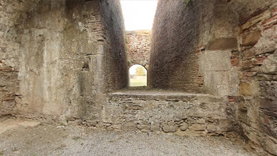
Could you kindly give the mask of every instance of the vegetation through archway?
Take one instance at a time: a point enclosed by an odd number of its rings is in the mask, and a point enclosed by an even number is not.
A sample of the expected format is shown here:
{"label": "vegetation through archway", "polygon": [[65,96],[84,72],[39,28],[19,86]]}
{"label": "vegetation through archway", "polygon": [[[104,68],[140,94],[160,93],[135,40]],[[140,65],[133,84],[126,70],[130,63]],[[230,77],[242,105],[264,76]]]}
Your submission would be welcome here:
{"label": "vegetation through archway", "polygon": [[134,65],[129,68],[129,86],[132,87],[143,86],[147,86],[147,71],[143,66],[139,65]]}

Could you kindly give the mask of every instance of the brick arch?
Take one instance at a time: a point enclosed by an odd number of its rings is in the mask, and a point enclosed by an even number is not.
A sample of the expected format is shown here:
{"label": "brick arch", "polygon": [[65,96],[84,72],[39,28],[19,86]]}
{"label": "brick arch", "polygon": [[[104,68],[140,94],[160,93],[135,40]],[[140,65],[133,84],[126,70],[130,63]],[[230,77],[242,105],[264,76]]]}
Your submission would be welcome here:
{"label": "brick arch", "polygon": [[136,64],[142,65],[144,68],[148,69],[149,65],[150,52],[151,42],[151,34],[152,36],[151,30],[138,30],[136,31],[127,31],[125,32],[127,51],[127,57],[128,67],[130,67]]}
{"label": "brick arch", "polygon": [[[148,73],[147,69],[143,66],[139,64],[135,64],[131,66],[131,67],[130,66],[128,71],[129,73],[129,86],[131,86],[131,83],[132,79],[143,80],[145,80],[146,84],[144,85],[147,86],[147,80],[148,82],[147,77],[147,73]],[[135,66],[144,68],[145,72],[145,76],[138,76],[134,75],[136,74],[134,67],[137,67]],[[133,71],[131,71],[131,68],[132,68]],[[133,72],[135,73],[130,73]]]}

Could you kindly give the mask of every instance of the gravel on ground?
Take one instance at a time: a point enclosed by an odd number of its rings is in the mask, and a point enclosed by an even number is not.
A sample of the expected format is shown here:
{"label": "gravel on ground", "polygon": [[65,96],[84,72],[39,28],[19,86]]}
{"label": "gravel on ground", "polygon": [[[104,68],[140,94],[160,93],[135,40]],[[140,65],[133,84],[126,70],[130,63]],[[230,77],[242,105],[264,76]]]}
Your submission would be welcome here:
{"label": "gravel on ground", "polygon": [[161,133],[158,133],[121,132],[101,130],[74,125],[68,126],[45,124],[40,124],[38,125],[24,122],[34,126],[24,126],[24,124],[16,124],[20,126],[11,126],[11,128],[0,134],[0,155],[15,156],[43,156],[49,155],[53,156],[57,155],[72,156],[152,156],[229,156],[254,156],[255,154],[244,149],[245,143],[241,140],[237,138],[215,137],[183,137],[169,134]]}

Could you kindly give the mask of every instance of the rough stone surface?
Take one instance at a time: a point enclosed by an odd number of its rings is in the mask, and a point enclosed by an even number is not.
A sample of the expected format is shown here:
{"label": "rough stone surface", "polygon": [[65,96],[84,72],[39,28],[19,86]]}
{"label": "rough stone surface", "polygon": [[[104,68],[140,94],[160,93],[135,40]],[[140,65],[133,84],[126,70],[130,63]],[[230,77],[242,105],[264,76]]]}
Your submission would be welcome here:
{"label": "rough stone surface", "polygon": [[180,125],[180,130],[182,131],[186,131],[188,129],[189,125],[186,123],[184,123]]}
{"label": "rough stone surface", "polygon": [[127,48],[127,56],[128,66],[130,67],[133,65],[138,64],[144,66],[147,70],[149,66],[150,53],[151,37],[152,34],[150,30],[139,30],[137,31],[127,31],[125,32],[127,43],[126,42]]}
{"label": "rough stone surface", "polygon": [[[126,87],[128,84],[128,76],[124,40],[124,29],[120,5],[119,1],[105,0],[107,1],[77,1],[73,0],[27,1],[18,1],[2,0],[0,8],[1,15],[0,24],[1,39],[0,44],[0,89],[1,93],[0,116],[9,114],[33,117],[37,116],[53,118],[65,121],[67,119],[74,120],[86,115],[85,109],[92,106],[86,105],[91,99],[101,101],[101,95],[109,91]],[[93,106],[95,111],[101,107],[100,104]]]}
{"label": "rough stone surface", "polygon": [[33,9],[32,6],[37,4],[37,2],[32,0],[24,2],[8,0],[4,0],[0,2],[0,116],[8,115],[17,113],[14,109],[16,105],[16,101],[19,97],[19,84],[18,75],[20,64],[19,66],[19,61],[21,52],[20,47],[21,46],[18,40],[18,31],[16,27],[21,24],[24,18],[24,14],[21,12],[30,11]]}
{"label": "rough stone surface", "polygon": [[200,1],[194,1],[192,5],[186,5],[183,0],[176,0],[172,1],[159,1],[152,32],[151,50],[148,82],[150,86],[158,88],[169,88],[188,91],[201,91],[201,80],[199,83],[199,76],[197,62],[197,55],[194,48],[196,47],[199,41],[199,34],[198,29],[200,29],[200,18],[202,14],[201,10],[205,9]]}
{"label": "rough stone surface", "polygon": [[204,1],[189,1],[187,5],[183,0],[177,0],[175,1],[163,1],[159,2],[153,30],[149,74],[149,85],[158,88],[168,88],[178,90],[183,90],[191,92],[207,92],[211,94],[223,96],[230,95],[236,95],[238,91],[238,77],[237,70],[232,68],[232,59],[230,59],[232,52],[238,49],[237,40],[235,34],[235,29],[238,19],[233,13],[227,2],[213,0],[206,4]]}
{"label": "rough stone surface", "polygon": [[242,45],[245,46],[251,46],[256,44],[259,40],[261,36],[261,32],[259,31],[255,31],[253,32],[249,32],[245,33],[242,37]]}
{"label": "rough stone surface", "polygon": [[[154,132],[162,130],[163,132],[170,133],[174,133],[180,130],[179,134],[186,135],[193,135],[197,136],[202,135],[210,135],[227,134],[229,127],[229,122],[226,112],[226,105],[224,99],[209,95],[203,94],[191,94],[179,92],[157,91],[123,91],[109,94],[107,98],[107,103],[103,105],[102,117],[100,120],[99,124],[109,129],[115,129],[112,127],[122,127],[123,130],[127,130],[150,131]],[[218,128],[211,131],[207,129],[207,126],[213,126]]]}
{"label": "rough stone surface", "polygon": [[[202,1],[189,1],[185,3],[181,1],[159,1],[153,32],[149,73],[149,82],[150,86],[159,88],[191,91],[194,92],[204,92],[220,96],[229,98],[229,103],[226,112],[231,118],[233,129],[249,139],[252,143],[253,147],[261,147],[271,154],[277,155],[275,146],[276,142],[276,84],[276,43],[277,5],[275,0],[263,1],[256,0],[252,1],[239,0],[237,1],[227,1],[217,0],[206,3]],[[200,125],[196,124],[189,128],[198,131],[205,129]],[[216,130],[216,127],[210,126],[206,128],[210,130]]]}
{"label": "rough stone surface", "polygon": [[220,38],[222,39],[217,39],[213,41],[210,43],[209,44],[207,48],[209,50],[220,50],[233,49],[237,49],[238,47],[237,43],[238,43],[236,38]]}
{"label": "rough stone surface", "polygon": [[120,2],[119,0],[107,0],[103,1],[101,0],[100,5],[101,19],[103,27],[102,26],[102,31],[104,35],[103,37],[105,42],[105,56],[102,64],[104,67],[102,73],[103,77],[100,77],[96,82],[98,83],[104,80],[103,84],[105,88],[104,94],[105,93],[124,88],[128,87],[128,69],[126,60],[127,56],[125,50],[126,44],[125,46],[124,32],[125,34],[123,19]]}
{"label": "rough stone surface", "polygon": [[[249,138],[252,142],[253,147],[262,147],[269,153],[273,155],[277,155],[276,114],[276,103],[277,105],[276,96],[277,89],[276,82],[276,61],[277,63],[276,54],[276,33],[277,23],[273,22],[276,17],[277,3],[269,5],[261,12],[257,12],[244,22],[247,22],[241,27],[242,31],[240,32],[241,42],[241,61],[239,65],[241,67],[240,74],[240,94],[244,97],[238,102],[237,113],[238,121],[242,128],[245,136]],[[263,3],[262,7],[268,3]]]}

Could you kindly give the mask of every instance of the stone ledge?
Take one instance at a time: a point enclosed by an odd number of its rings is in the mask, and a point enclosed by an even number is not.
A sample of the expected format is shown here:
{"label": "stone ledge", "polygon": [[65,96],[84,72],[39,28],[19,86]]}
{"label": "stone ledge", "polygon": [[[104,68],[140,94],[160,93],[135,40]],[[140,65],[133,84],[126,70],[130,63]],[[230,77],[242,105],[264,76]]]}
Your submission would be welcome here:
{"label": "stone ledge", "polygon": [[130,96],[153,97],[202,97],[219,98],[217,97],[209,94],[205,94],[189,93],[182,92],[170,91],[148,91],[144,90],[146,91],[120,91],[107,94],[110,96]]}
{"label": "stone ledge", "polygon": [[168,91],[118,91],[107,95],[106,101],[102,107],[102,116],[98,123],[102,124],[96,126],[112,129],[132,131],[153,132],[175,133],[179,135],[191,135],[195,136],[214,135],[223,134],[227,133],[231,122],[227,119],[226,108],[227,107],[226,102],[223,98],[219,98],[215,96],[207,94],[199,94]]}

